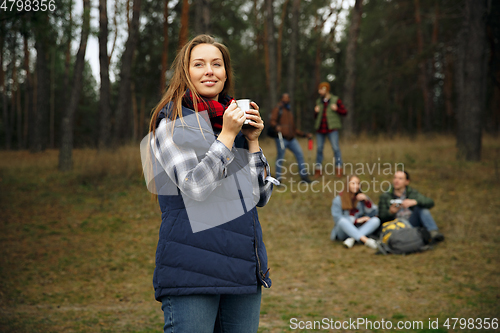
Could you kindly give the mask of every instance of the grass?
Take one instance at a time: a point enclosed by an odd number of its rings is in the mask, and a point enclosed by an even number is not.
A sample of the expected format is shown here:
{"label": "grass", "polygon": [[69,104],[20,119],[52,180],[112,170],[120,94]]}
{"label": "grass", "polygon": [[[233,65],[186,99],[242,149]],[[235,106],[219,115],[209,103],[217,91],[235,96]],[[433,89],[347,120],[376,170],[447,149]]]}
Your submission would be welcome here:
{"label": "grass", "polygon": [[[263,291],[260,332],[290,332],[291,320],[313,323],[324,319],[339,321],[360,318],[373,321],[421,321],[425,326],[419,332],[443,332],[462,331],[441,326],[447,318],[498,318],[500,314],[500,219],[500,174],[500,141],[488,137],[483,140],[483,161],[475,163],[456,161],[454,138],[437,136],[430,138],[359,138],[352,142],[341,141],[344,162],[365,165],[365,171],[361,178],[368,182],[390,180],[392,176],[384,174],[383,163],[403,163],[417,189],[435,200],[437,206],[431,211],[447,240],[428,252],[404,256],[378,256],[360,244],[347,251],[338,243],[332,243],[328,236],[333,225],[330,212],[336,178],[327,174],[322,183],[331,187],[291,189],[290,179],[298,178],[287,173],[286,190],[275,191],[268,205],[259,211],[269,258],[273,287]],[[57,172],[58,151],[47,151],[39,154],[0,151],[0,332],[161,332],[163,318],[160,306],[153,298],[152,277],[160,213],[143,184],[138,146],[130,146],[111,152],[99,153],[93,150],[74,150],[74,171],[66,173]],[[269,160],[275,160],[274,141],[265,141],[261,144]],[[307,142],[301,141],[307,162],[312,164],[315,153],[306,150]],[[371,186],[367,194],[377,202],[380,188]],[[374,163],[382,163],[381,175],[367,172]],[[439,330],[429,328],[429,323],[439,319]],[[326,161],[332,158],[330,147],[325,145]],[[293,156],[287,151],[286,158],[294,162]],[[315,329],[296,329],[304,333]]]}

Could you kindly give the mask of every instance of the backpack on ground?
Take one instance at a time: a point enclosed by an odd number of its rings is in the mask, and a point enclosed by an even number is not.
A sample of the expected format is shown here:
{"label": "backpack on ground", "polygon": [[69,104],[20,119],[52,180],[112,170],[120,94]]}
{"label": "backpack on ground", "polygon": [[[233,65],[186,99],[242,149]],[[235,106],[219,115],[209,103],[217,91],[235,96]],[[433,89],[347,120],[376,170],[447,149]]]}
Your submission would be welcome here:
{"label": "backpack on ground", "polygon": [[423,251],[431,249],[430,243],[431,239],[430,233],[424,228],[413,228],[407,221],[399,219],[383,223],[379,244],[379,252],[383,254],[406,254]]}

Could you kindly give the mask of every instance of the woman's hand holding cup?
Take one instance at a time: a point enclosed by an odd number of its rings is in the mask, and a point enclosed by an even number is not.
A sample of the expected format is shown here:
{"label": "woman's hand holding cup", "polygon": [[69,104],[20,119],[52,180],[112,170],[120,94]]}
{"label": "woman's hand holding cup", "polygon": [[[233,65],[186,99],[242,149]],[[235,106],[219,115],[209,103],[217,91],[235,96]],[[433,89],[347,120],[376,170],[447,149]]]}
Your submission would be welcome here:
{"label": "woman's hand holding cup", "polygon": [[239,132],[246,118],[245,113],[237,106],[236,102],[232,101],[230,105],[225,111],[223,117],[223,123],[221,132],[218,138],[218,140],[225,144],[227,148],[231,150],[234,140],[236,136]]}
{"label": "woman's hand holding cup", "polygon": [[242,132],[245,136],[249,142],[257,141],[264,127],[264,124],[259,112],[259,106],[255,102],[251,102],[250,105],[251,109],[245,110],[247,122],[242,128]]}

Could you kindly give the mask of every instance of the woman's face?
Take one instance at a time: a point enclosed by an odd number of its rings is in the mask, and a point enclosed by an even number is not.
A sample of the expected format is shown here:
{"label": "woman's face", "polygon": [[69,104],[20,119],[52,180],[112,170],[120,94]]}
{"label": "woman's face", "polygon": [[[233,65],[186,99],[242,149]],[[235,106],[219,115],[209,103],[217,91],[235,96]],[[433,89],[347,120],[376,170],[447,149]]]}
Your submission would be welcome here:
{"label": "woman's face", "polygon": [[349,179],[349,192],[354,194],[358,192],[359,188],[360,181],[357,177],[353,177]]}
{"label": "woman's face", "polygon": [[225,82],[227,78],[224,64],[224,60],[221,51],[216,47],[210,44],[199,44],[192,49],[190,57],[189,68],[189,72],[190,78],[197,92],[202,96],[217,101],[219,93],[223,90]]}

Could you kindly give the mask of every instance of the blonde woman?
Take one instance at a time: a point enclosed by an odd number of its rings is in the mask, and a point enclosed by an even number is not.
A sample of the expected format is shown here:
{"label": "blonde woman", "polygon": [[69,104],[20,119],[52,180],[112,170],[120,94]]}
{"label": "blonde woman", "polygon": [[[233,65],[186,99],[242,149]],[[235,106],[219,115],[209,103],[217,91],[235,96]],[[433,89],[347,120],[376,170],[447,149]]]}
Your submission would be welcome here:
{"label": "blonde woman", "polygon": [[[264,206],[270,198],[272,187],[269,165],[259,145],[259,137],[264,127],[257,103],[251,103],[253,109],[246,113],[241,110],[229,94],[232,90],[233,78],[229,53],[226,47],[207,35],[200,35],[188,42],[179,52],[173,64],[174,75],[165,94],[155,109],[150,124],[151,148],[168,177],[163,177],[173,190],[166,195],[158,194],[158,200],[162,213],[162,221],[156,255],[156,265],[153,281],[156,299],[161,302],[165,321],[164,332],[223,332],[254,333],[258,330],[262,286],[271,287],[267,262],[267,256],[256,206]],[[213,213],[227,214],[226,209],[205,203],[215,193],[228,196],[228,202],[235,202],[242,213],[231,220],[213,223],[217,218]],[[199,205],[197,213],[198,223],[207,226],[200,229],[195,228],[187,206],[188,201]],[[250,193],[255,203],[254,207],[246,201],[244,181],[250,184]],[[223,191],[228,182],[234,186],[234,195]],[[195,143],[189,140],[189,133],[201,133]],[[190,125],[188,117],[200,123],[199,127]],[[234,166],[242,176],[238,177],[231,171]],[[248,118],[250,125],[242,129],[242,125]],[[224,206],[225,202],[220,202],[221,207],[231,208],[233,204]]]}

